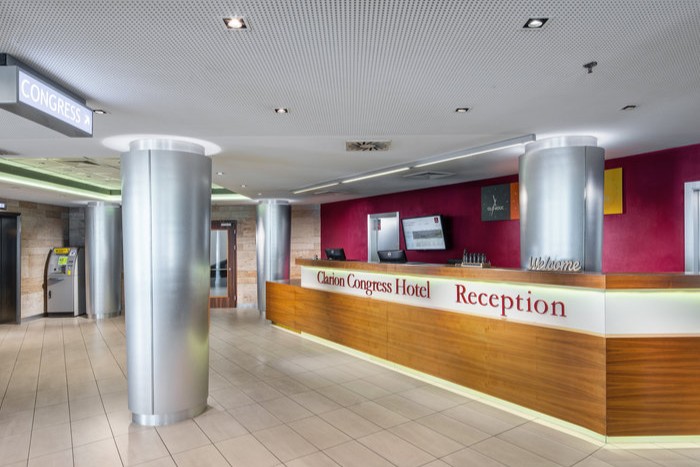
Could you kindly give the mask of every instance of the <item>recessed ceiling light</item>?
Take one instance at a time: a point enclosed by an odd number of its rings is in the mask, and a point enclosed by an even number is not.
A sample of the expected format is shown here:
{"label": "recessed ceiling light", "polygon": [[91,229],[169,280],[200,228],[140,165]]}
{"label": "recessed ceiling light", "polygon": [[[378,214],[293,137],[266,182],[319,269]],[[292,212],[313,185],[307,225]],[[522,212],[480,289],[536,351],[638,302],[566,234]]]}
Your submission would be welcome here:
{"label": "recessed ceiling light", "polygon": [[224,172],[220,171],[219,170],[216,174],[219,176],[221,176],[225,174]]}
{"label": "recessed ceiling light", "polygon": [[289,113],[289,109],[287,108],[276,108],[275,111],[278,114],[285,114]]}
{"label": "recessed ceiling light", "polygon": [[228,29],[233,29],[238,30],[247,29],[248,27],[246,22],[243,17],[229,17],[223,19],[225,24]]}
{"label": "recessed ceiling light", "polygon": [[631,104],[629,105],[625,105],[621,110],[625,111],[629,111],[637,109],[637,105]]}
{"label": "recessed ceiling light", "polygon": [[523,27],[523,28],[528,29],[539,29],[543,27],[548,20],[548,18],[529,18]]}
{"label": "recessed ceiling light", "polygon": [[455,111],[457,113],[467,113],[470,109],[467,107],[459,107],[461,108],[456,108]]}
{"label": "recessed ceiling light", "polygon": [[245,188],[248,186],[244,184],[243,185],[242,183],[241,188]]}
{"label": "recessed ceiling light", "polygon": [[108,112],[102,109],[94,109],[93,112],[95,114],[102,115],[106,115],[107,113]]}

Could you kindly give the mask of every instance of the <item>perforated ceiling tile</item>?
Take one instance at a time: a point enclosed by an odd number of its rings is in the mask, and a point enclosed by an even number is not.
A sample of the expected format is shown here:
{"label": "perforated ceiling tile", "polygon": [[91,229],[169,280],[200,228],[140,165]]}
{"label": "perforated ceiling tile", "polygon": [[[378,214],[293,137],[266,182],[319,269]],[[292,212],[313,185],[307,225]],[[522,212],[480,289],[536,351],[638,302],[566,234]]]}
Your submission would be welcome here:
{"label": "perforated ceiling tile", "polygon": [[[109,114],[95,119],[95,139],[73,144],[74,154],[61,146],[61,154],[74,157],[91,156],[106,135],[142,133],[179,134],[211,140],[222,146],[222,165],[230,164],[225,183],[235,188],[244,183],[254,192],[285,193],[305,185],[522,135],[590,131],[612,136],[610,154],[626,155],[625,148],[652,149],[696,142],[700,137],[690,121],[700,106],[700,0],[553,0],[531,1],[457,0],[202,0],[198,1],[0,0],[0,51],[14,55],[86,98],[92,107],[108,109]],[[51,157],[53,132],[0,116],[0,147],[21,156]],[[347,157],[342,142],[349,140],[392,140],[392,149],[376,159]],[[226,30],[222,17],[244,15],[250,27],[245,31]],[[524,30],[523,25],[530,16],[550,18],[542,30]],[[618,109],[627,104],[639,104],[638,111],[621,116]],[[595,59],[599,64],[590,75],[582,65]],[[276,115],[272,109],[283,106],[292,110],[288,115]],[[441,138],[450,142],[445,148],[426,142]],[[454,114],[455,107],[471,107],[467,114]]]}

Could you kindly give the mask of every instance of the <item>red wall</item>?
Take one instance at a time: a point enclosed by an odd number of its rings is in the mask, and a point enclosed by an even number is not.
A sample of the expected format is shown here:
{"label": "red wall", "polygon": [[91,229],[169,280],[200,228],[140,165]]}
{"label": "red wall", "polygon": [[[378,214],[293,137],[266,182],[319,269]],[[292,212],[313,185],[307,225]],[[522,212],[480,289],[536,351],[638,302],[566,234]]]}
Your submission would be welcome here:
{"label": "red wall", "polygon": [[[655,272],[682,271],[684,267],[684,182],[700,180],[700,144],[607,161],[606,168],[623,167],[624,214],[608,215],[604,218],[603,268],[604,272]],[[321,205],[321,251],[327,247],[344,247],[348,259],[367,260],[367,214],[398,211],[401,218],[441,213],[451,221],[451,250],[430,252],[407,251],[409,261],[444,263],[450,258],[460,258],[463,250],[486,252],[495,267],[519,268],[519,221],[481,222],[480,195],[482,186],[518,181],[516,175],[507,177]],[[405,245],[401,237],[401,249]]]}

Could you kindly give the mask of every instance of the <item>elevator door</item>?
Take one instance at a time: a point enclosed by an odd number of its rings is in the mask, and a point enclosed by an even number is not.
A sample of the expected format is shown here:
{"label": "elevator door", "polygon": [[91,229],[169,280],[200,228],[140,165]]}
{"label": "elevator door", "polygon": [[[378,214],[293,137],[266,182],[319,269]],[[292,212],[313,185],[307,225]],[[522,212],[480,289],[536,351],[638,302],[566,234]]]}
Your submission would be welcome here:
{"label": "elevator door", "polygon": [[0,216],[0,323],[19,323],[21,318],[20,305],[20,263],[19,259],[20,245],[20,221],[19,214],[6,214],[2,213]]}
{"label": "elevator door", "polygon": [[210,308],[232,308],[237,306],[236,281],[236,221],[212,221],[210,243]]}

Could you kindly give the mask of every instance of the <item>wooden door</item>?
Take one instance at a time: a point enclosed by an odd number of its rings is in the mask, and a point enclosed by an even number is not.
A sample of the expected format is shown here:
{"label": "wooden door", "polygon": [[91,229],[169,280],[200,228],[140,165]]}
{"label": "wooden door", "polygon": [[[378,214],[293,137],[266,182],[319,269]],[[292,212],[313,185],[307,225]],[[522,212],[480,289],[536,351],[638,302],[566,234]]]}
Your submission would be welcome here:
{"label": "wooden door", "polygon": [[212,221],[210,243],[210,308],[233,308],[237,306],[236,282],[236,221]]}

